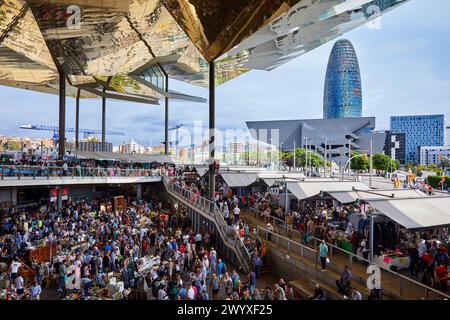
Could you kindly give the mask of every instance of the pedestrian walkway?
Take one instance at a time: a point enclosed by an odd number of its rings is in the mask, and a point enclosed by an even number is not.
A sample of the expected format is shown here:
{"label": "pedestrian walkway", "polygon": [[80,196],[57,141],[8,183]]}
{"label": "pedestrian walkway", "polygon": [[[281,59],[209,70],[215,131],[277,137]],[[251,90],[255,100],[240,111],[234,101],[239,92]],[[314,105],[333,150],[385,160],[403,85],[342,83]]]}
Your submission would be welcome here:
{"label": "pedestrian walkway", "polygon": [[[429,299],[437,295],[432,293],[436,290],[429,289],[414,281],[387,271],[382,270],[381,279],[383,292],[386,298],[389,297],[395,299]],[[355,258],[349,258],[349,255],[339,250],[334,249],[331,254],[329,267],[326,272],[327,277],[337,280],[340,276],[339,272],[342,270],[345,265],[349,265],[353,275],[353,280],[352,284],[364,295],[370,293],[366,286],[367,274],[367,265],[363,262],[357,262]],[[268,241],[270,251],[274,250],[288,254],[293,259],[301,260],[306,264],[317,269],[319,268],[315,261],[306,255],[302,259],[299,253],[291,250],[286,245],[278,244],[272,241]],[[254,227],[265,228],[268,227],[262,218],[258,218],[247,210],[242,210],[241,217]],[[284,227],[274,225],[274,232],[286,237],[299,244],[303,243],[300,237],[300,233],[293,231],[288,232]],[[310,241],[309,247],[315,249],[314,241]],[[330,282],[331,279],[326,279]]]}

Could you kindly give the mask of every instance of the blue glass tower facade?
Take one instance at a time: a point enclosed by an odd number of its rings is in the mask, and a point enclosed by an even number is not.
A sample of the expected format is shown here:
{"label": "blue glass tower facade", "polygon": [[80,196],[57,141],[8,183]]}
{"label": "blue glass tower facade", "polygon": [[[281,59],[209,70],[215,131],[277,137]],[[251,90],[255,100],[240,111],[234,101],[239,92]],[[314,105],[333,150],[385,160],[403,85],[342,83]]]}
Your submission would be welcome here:
{"label": "blue glass tower facade", "polygon": [[329,58],[325,79],[324,96],[323,115],[325,119],[332,118],[353,118],[362,116],[362,93],[360,72],[359,65],[356,53],[352,43],[348,40],[339,40],[334,45]]}
{"label": "blue glass tower facade", "polygon": [[445,122],[444,115],[417,115],[415,116],[395,116],[391,117],[390,124],[391,130],[395,133],[405,133],[406,139],[406,163],[419,163],[419,147],[424,146],[444,146],[446,142],[445,131]]}

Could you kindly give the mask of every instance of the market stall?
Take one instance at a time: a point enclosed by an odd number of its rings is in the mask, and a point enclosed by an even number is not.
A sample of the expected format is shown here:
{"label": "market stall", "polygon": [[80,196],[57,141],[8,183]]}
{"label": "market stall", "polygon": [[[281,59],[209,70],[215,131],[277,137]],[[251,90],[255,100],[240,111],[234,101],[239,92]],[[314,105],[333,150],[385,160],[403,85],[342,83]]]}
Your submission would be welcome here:
{"label": "market stall", "polygon": [[395,253],[386,253],[379,256],[378,257],[378,261],[377,261],[379,265],[385,267],[385,268],[397,271],[399,270],[408,269],[410,265],[410,257],[406,254],[399,252]]}

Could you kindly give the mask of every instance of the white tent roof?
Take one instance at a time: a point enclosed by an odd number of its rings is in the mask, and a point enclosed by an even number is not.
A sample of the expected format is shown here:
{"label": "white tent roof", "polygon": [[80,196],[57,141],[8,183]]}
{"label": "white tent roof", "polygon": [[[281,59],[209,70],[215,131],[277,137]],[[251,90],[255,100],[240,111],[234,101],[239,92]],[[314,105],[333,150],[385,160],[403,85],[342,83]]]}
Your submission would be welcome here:
{"label": "white tent roof", "polygon": [[373,200],[369,202],[372,206],[385,215],[399,224],[408,229],[426,228],[450,225],[450,197],[446,196],[447,197],[426,197],[414,199],[399,199]]}
{"label": "white tent roof", "polygon": [[208,167],[204,166],[197,166],[193,167],[195,168],[197,172],[201,177],[205,175],[208,170]]}
{"label": "white tent roof", "polygon": [[75,151],[71,153],[73,153],[77,158],[82,159],[89,159],[115,161],[121,161],[139,163],[150,163],[154,162],[163,163],[177,163],[174,159],[167,155],[160,155],[138,154],[123,153],[103,152],[79,151]]}
{"label": "white tent roof", "polygon": [[393,199],[412,198],[422,197],[426,197],[426,194],[418,190],[408,189],[382,189],[372,190],[369,192],[363,191],[368,189],[364,189],[354,188],[359,191],[349,191],[341,192],[343,191],[331,192],[326,192],[330,195],[335,199],[341,203],[349,203],[354,202],[358,199],[362,200],[375,199],[388,199],[389,196]]}
{"label": "white tent roof", "polygon": [[224,173],[220,173],[221,176],[229,187],[244,187],[248,186],[256,181],[258,178],[257,174],[251,173],[228,173],[222,172]]}
{"label": "white tent roof", "polygon": [[306,199],[318,195],[321,191],[329,193],[335,191],[351,191],[355,189],[358,190],[366,190],[371,189],[363,183],[359,182],[352,182],[346,181],[342,182],[338,181],[327,181],[319,181],[291,182],[287,185],[290,192],[292,192],[299,200]]}

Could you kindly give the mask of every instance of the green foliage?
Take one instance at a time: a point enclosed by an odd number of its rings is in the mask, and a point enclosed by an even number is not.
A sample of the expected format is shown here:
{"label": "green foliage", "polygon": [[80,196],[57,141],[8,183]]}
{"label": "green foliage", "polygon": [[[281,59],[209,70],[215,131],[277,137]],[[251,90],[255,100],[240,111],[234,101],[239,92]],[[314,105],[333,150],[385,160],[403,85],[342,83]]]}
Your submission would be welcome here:
{"label": "green foliage", "polygon": [[294,151],[288,152],[283,152],[281,156],[284,164],[289,167],[293,167],[294,163],[294,152],[296,159],[296,167],[306,167],[306,157],[308,157],[308,165],[311,158],[311,165],[313,168],[324,167],[324,161],[319,154],[309,151],[308,152],[302,148],[298,148]]}
{"label": "green foliage", "polygon": [[439,163],[439,167],[444,169],[445,168],[450,168],[450,160],[448,159],[444,159]]}
{"label": "green foliage", "polygon": [[375,170],[382,171],[388,171],[392,172],[397,170],[399,166],[397,165],[399,164],[397,161],[393,160],[388,156],[380,153],[381,154],[377,154],[373,155],[373,167]]}
{"label": "green foliage", "polygon": [[369,161],[363,157],[360,153],[356,152],[352,152],[352,157],[354,157],[350,162],[350,166],[352,170],[359,171],[364,171],[368,169],[369,167]]}
{"label": "green foliage", "polygon": [[13,151],[17,151],[21,150],[21,144],[17,141],[9,140],[11,141],[7,141],[3,146],[3,149],[6,150]]}
{"label": "green foliage", "polygon": [[[434,188],[438,188],[440,187],[439,183],[441,182],[442,178],[442,176],[434,175],[436,176],[428,176],[428,179],[427,177],[426,182],[432,186]],[[444,184],[446,184],[447,188],[450,186],[450,176],[445,176],[445,179]]]}
{"label": "green foliage", "polygon": [[119,92],[124,93],[127,91],[126,88],[130,88],[132,90],[136,92],[138,92],[141,88],[138,82],[131,78],[126,75],[119,75],[115,76],[111,79],[110,86]]}

